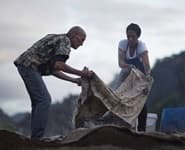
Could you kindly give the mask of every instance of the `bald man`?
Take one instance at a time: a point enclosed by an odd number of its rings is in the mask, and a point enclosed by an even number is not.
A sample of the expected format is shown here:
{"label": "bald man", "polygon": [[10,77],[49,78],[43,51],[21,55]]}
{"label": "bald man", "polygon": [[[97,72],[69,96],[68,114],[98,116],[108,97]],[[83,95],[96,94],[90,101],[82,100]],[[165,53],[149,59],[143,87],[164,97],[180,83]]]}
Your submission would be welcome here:
{"label": "bald man", "polygon": [[[14,62],[17,68],[19,73],[23,80],[26,88],[31,100],[32,113],[31,124],[31,139],[40,139],[43,137],[47,122],[49,108],[51,104],[51,97],[48,91],[42,78],[42,76],[51,75],[64,80],[80,85],[80,77],[91,78],[93,74],[93,72],[87,69],[83,70],[79,70],[72,67],[66,64],[66,62],[69,57],[71,51],[71,47],[76,50],[80,46],[82,46],[86,38],[85,30],[78,26],[74,26],[65,34],[49,34],[35,43],[26,51],[19,56]],[[74,78],[67,75],[65,73],[73,74],[78,76],[78,78]]]}

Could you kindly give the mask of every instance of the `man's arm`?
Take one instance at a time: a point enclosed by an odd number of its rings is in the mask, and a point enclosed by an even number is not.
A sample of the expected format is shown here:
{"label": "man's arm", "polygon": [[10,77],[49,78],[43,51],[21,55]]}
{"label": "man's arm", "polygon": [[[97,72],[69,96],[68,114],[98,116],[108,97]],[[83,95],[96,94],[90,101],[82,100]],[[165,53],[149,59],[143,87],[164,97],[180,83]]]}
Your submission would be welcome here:
{"label": "man's arm", "polygon": [[81,70],[83,71],[74,68],[66,64],[64,63],[66,62],[60,61],[56,61],[54,65],[54,71],[61,71],[72,74],[77,75],[81,77],[85,77],[89,78],[92,77],[93,73],[94,72],[90,71],[87,69]]}
{"label": "man's arm", "polygon": [[81,85],[81,79],[79,78],[73,78],[67,75],[60,71],[54,71],[52,74],[56,77],[60,79],[61,79],[72,82],[73,83],[77,83],[75,84]]}

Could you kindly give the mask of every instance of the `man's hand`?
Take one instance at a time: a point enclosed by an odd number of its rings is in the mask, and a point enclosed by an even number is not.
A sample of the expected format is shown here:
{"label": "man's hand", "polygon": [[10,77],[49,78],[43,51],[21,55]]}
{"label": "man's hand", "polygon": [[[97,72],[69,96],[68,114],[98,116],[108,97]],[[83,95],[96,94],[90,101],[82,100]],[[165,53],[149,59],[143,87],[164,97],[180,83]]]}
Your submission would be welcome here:
{"label": "man's hand", "polygon": [[84,67],[83,71],[82,69],[82,77],[84,77],[90,79],[93,77],[94,73],[93,71],[89,71],[87,67]]}
{"label": "man's hand", "polygon": [[85,77],[88,77],[86,78],[91,79],[93,77],[94,73],[93,71],[87,71],[89,72],[85,72]]}
{"label": "man's hand", "polygon": [[73,83],[75,83],[79,86],[81,86],[81,78],[75,78],[73,81]]}

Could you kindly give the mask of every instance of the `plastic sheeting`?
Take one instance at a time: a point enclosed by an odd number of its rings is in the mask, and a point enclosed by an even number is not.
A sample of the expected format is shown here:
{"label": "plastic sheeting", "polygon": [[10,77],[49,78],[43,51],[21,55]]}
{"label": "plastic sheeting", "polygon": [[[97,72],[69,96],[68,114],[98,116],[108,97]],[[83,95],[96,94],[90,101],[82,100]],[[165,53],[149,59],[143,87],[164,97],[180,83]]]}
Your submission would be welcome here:
{"label": "plastic sheeting", "polygon": [[185,107],[181,107],[177,108],[165,108],[162,113],[160,128],[160,131],[164,132],[173,133],[184,133],[185,131]]}

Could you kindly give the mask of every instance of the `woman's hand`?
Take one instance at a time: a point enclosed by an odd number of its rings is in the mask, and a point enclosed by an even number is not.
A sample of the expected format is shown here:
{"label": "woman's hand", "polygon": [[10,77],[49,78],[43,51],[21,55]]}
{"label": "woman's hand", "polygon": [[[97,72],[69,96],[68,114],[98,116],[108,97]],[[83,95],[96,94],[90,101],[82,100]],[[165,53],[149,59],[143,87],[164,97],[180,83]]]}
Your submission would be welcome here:
{"label": "woman's hand", "polygon": [[133,64],[129,64],[129,69],[136,68]]}
{"label": "woman's hand", "polygon": [[149,93],[149,89],[148,88],[144,88],[146,89],[142,89],[144,90],[142,91],[144,95],[148,95]]}

